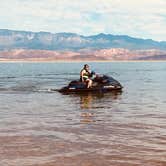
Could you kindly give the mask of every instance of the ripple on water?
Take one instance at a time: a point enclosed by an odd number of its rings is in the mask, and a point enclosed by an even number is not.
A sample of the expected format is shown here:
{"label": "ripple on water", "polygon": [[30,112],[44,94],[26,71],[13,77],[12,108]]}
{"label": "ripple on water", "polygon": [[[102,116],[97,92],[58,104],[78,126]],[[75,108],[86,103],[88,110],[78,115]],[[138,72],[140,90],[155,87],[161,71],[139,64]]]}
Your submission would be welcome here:
{"label": "ripple on water", "polygon": [[[92,63],[95,69],[104,73],[105,71],[115,77],[124,85],[123,93],[90,94],[81,94],[63,95],[57,92],[49,92],[48,89],[55,89],[64,85],[73,79],[78,78],[79,72],[77,73],[82,65],[78,63],[72,64],[55,64],[57,63],[47,64],[40,64],[18,65],[12,67],[8,64],[5,70],[0,71],[9,73],[0,73],[0,156],[1,165],[4,166],[10,165],[15,166],[19,165],[24,166],[30,165],[34,166],[38,165],[43,166],[89,166],[91,165],[100,166],[162,166],[166,165],[166,134],[165,91],[165,68],[165,64],[155,63]],[[13,77],[13,71],[16,76]]]}

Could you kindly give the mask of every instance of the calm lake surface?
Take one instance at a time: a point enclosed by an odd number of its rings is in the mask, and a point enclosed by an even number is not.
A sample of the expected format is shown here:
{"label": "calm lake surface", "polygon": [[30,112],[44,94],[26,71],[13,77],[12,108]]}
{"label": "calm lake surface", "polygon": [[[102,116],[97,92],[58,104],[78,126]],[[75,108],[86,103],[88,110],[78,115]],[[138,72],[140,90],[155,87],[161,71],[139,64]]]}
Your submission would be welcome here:
{"label": "calm lake surface", "polygon": [[124,62],[126,63],[116,62],[112,63],[108,63],[89,63],[92,69],[98,73],[107,74],[120,81],[124,88],[122,93],[88,94],[80,95],[76,94],[66,95],[50,91],[52,88],[56,89],[66,85],[72,80],[79,78],[79,72],[84,63],[0,63],[0,166],[166,166],[166,62]]}

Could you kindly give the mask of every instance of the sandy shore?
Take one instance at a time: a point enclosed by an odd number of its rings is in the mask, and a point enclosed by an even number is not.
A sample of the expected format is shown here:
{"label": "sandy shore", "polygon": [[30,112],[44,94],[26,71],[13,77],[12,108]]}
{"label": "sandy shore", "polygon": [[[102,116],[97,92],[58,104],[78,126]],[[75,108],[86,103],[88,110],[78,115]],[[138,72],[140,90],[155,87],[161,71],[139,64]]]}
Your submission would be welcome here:
{"label": "sandy shore", "polygon": [[96,63],[101,62],[101,63],[114,62],[118,62],[122,63],[123,62],[128,62],[126,63],[131,62],[166,62],[166,60],[54,60],[38,59],[28,59],[30,60],[24,59],[19,59],[21,60],[15,59],[10,60],[6,59],[0,59],[0,63],[74,63],[89,62],[98,62]]}

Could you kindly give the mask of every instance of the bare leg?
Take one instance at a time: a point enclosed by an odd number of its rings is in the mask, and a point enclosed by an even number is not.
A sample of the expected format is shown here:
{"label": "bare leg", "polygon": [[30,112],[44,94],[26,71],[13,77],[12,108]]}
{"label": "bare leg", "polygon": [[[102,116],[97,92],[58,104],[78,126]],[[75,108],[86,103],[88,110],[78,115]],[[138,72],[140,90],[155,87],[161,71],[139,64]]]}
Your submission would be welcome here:
{"label": "bare leg", "polygon": [[88,82],[87,88],[90,88],[92,85],[92,80],[88,79],[87,83]]}

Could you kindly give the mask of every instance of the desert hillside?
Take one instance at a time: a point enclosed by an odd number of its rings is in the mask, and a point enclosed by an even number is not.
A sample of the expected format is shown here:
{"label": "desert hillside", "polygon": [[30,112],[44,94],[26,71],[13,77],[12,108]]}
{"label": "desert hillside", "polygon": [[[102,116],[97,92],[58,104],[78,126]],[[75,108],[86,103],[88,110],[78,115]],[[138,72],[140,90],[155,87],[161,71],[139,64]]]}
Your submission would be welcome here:
{"label": "desert hillside", "polygon": [[120,48],[113,48],[111,49],[90,50],[81,50],[76,52],[72,51],[63,51],[43,50],[34,50],[20,49],[16,49],[5,51],[0,51],[0,61],[6,61],[4,60],[11,61],[16,61],[20,60],[31,61],[35,60],[42,61],[58,61],[65,60],[78,61],[89,60],[94,61],[99,60],[108,61],[119,61],[124,60],[122,61],[131,60],[166,60],[166,51],[156,50],[155,49],[151,50],[131,50]]}

